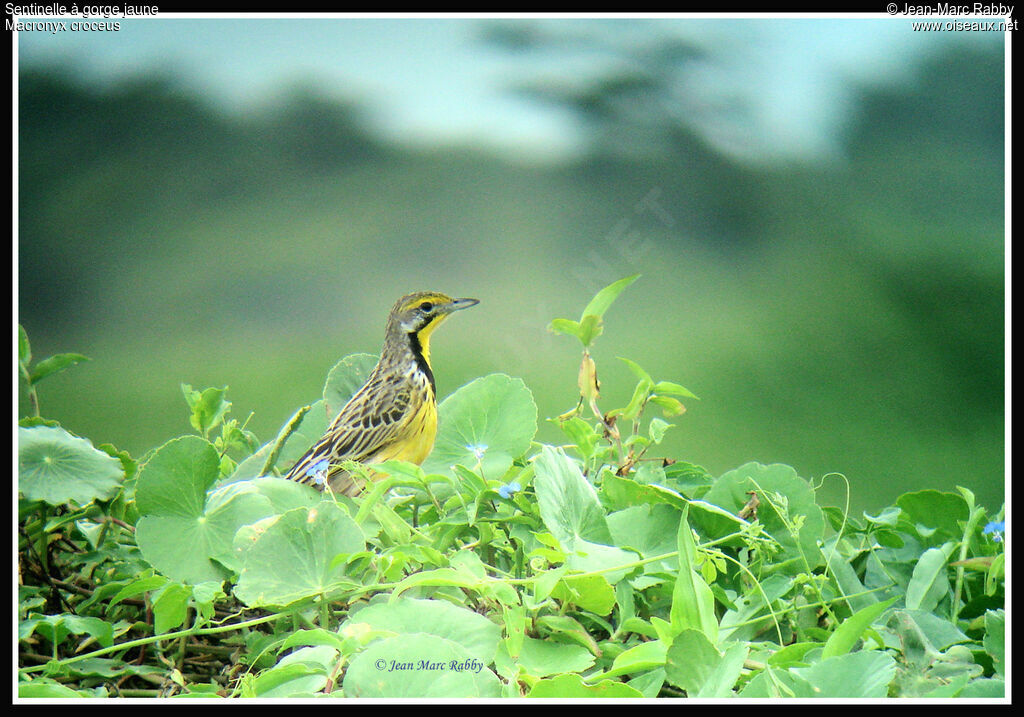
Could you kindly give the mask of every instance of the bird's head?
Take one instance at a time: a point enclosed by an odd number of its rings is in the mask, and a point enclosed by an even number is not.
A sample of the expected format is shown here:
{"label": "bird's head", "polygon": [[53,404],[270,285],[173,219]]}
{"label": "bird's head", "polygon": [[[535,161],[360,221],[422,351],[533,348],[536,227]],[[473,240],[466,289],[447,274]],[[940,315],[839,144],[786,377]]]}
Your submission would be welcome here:
{"label": "bird's head", "polygon": [[439,292],[423,291],[406,295],[397,301],[390,314],[388,324],[388,335],[402,334],[416,338],[424,353],[428,353],[428,342],[430,334],[452,313],[476,305],[479,300],[470,298],[452,298]]}

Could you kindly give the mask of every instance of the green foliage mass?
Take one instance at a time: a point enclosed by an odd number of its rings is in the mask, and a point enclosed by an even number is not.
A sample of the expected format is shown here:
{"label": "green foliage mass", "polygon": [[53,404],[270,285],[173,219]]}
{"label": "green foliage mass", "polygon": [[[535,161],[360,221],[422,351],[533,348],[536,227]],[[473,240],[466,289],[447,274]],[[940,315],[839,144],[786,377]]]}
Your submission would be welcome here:
{"label": "green foliage mass", "polygon": [[[605,411],[591,346],[614,299],[635,276],[602,290],[577,322],[555,320],[552,329],[577,336],[583,346],[576,407],[551,420],[567,439],[559,445],[537,443],[537,406],[524,381],[497,373],[469,382],[440,403],[437,448],[423,467],[393,460],[374,467],[381,479],[355,500],[282,480],[279,472],[316,438],[305,417],[318,426],[360,385],[374,357],[347,356],[330,371],[319,410],[302,410],[265,446],[231,417],[224,389],[183,390],[196,434],[174,438],[138,460],[110,446],[98,447],[35,415],[39,396],[27,401],[19,432],[19,695],[23,698],[150,696],[194,697],[536,698],[841,698],[1003,696],[1006,664],[1003,511],[991,516],[968,490],[910,492],[876,516],[819,504],[820,482],[810,483],[789,466],[751,462],[714,478],[700,467],[661,453],[663,437],[693,394],[677,383],[656,380],[632,360],[627,362],[639,381],[628,404]],[[24,333],[20,373],[36,377]]]}

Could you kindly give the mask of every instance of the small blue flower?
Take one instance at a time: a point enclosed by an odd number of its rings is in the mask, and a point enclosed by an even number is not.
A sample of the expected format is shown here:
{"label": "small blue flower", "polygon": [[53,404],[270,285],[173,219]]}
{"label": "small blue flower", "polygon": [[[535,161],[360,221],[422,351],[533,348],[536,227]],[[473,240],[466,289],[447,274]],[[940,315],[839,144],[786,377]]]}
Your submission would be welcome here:
{"label": "small blue flower", "polygon": [[503,498],[508,499],[515,493],[522,489],[519,483],[515,481],[509,483],[501,486],[497,490],[498,494]]}
{"label": "small blue flower", "polygon": [[470,445],[466,446],[467,450],[468,450],[476,457],[478,461],[482,459],[485,452],[488,448],[488,446],[484,444],[479,444],[475,445]]}
{"label": "small blue flower", "polygon": [[323,485],[326,481],[326,475],[329,468],[329,461],[326,459],[322,459],[306,469],[306,475],[313,477],[315,482],[319,485]]}
{"label": "small blue flower", "polygon": [[1005,521],[991,521],[983,528],[983,534],[987,535],[992,534],[992,540],[996,542],[1001,542],[1003,538],[1003,534],[1005,531]]}

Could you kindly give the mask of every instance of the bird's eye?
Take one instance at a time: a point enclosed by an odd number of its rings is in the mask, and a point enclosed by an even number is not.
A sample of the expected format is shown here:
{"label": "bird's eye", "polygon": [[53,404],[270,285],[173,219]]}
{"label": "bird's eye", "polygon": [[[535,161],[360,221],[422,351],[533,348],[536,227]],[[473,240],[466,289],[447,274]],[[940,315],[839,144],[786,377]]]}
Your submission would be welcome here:
{"label": "bird's eye", "polygon": [[419,309],[423,312],[430,312],[433,307],[433,303],[427,301],[420,304]]}

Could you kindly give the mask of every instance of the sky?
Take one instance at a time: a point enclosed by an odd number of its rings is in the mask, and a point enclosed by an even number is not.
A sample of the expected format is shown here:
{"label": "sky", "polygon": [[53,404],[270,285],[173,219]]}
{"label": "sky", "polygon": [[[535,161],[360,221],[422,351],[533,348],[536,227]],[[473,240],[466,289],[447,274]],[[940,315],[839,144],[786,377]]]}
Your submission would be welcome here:
{"label": "sky", "polygon": [[[565,18],[371,18],[367,17],[185,18],[163,15],[153,19],[119,19],[117,32],[18,32],[19,63],[63,63],[90,80],[101,81],[160,71],[173,73],[226,109],[245,111],[267,100],[291,81],[304,80],[326,93],[360,101],[369,111],[370,125],[388,138],[414,144],[469,142],[521,156],[561,159],[583,148],[579,128],[565,112],[524,99],[509,90],[518,83],[538,77],[575,82],[611,59],[580,49],[554,53],[514,53],[487,44],[480,38],[488,23],[523,22],[552,35],[602,35],[609,50],[629,51],[654,37],[681,37],[714,53],[715,61],[698,66],[679,87],[680,96],[694,96],[688,83],[700,83],[702,104],[687,106],[687,120],[720,149],[737,156],[812,157],[833,151],[838,131],[856,108],[850,105],[856,84],[885,84],[910,78],[917,60],[949,43],[1001,43],[998,33],[914,33],[905,18],[635,18],[631,19]],[[721,107],[743,107],[741,123],[726,122]]]}

